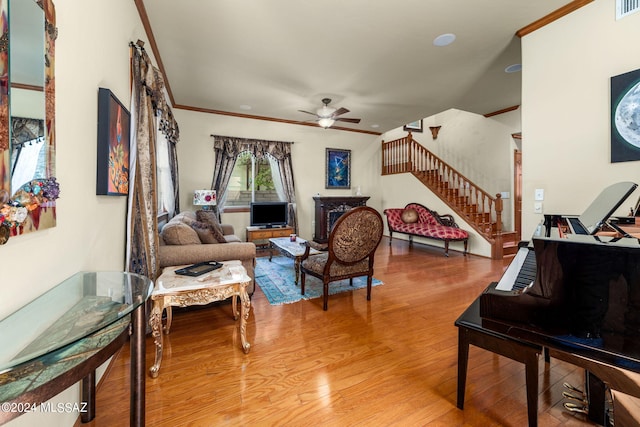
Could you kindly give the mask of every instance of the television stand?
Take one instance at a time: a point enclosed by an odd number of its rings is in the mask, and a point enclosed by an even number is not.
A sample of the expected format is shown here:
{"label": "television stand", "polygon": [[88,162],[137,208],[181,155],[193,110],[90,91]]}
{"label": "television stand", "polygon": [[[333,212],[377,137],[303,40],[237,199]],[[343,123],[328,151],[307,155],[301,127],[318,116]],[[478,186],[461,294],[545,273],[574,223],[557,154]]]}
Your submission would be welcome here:
{"label": "television stand", "polygon": [[250,226],[246,228],[246,242],[253,242],[257,246],[264,249],[269,247],[269,238],[287,237],[294,232],[292,227],[286,226],[275,228],[263,228]]}

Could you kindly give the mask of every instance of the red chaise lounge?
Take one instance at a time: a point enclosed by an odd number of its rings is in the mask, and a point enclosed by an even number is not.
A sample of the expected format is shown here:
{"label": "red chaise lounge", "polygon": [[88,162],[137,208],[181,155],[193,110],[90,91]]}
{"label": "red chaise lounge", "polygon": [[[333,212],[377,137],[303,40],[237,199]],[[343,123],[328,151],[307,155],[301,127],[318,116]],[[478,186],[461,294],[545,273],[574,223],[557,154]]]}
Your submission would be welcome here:
{"label": "red chaise lounge", "polygon": [[390,238],[389,242],[391,243],[393,232],[403,233],[409,235],[409,245],[413,243],[413,236],[417,236],[444,241],[445,256],[448,256],[449,241],[460,241],[464,242],[464,256],[467,252],[468,240],[468,235],[467,231],[460,229],[450,214],[440,215],[433,211],[418,203],[409,203],[403,208],[389,208],[384,210],[384,214],[386,215]]}

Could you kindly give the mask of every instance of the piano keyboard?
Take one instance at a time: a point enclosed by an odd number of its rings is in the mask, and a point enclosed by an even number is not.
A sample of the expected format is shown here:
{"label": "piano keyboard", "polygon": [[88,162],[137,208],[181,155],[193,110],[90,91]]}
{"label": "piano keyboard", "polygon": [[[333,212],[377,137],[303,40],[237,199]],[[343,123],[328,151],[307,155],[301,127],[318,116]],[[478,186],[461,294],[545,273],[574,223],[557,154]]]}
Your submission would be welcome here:
{"label": "piano keyboard", "polygon": [[531,285],[535,279],[537,270],[535,252],[533,249],[526,247],[521,247],[503,275],[495,289],[503,291],[522,291]]}

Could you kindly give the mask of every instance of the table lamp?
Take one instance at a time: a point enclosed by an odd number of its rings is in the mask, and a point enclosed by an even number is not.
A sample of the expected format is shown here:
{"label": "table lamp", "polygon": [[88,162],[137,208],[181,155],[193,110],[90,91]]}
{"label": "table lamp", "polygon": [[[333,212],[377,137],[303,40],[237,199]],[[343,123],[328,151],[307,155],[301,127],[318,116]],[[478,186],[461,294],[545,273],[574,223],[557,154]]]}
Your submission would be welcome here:
{"label": "table lamp", "polygon": [[195,190],[194,192],[193,205],[198,206],[202,206],[202,210],[210,210],[212,206],[217,206],[216,191],[214,190]]}

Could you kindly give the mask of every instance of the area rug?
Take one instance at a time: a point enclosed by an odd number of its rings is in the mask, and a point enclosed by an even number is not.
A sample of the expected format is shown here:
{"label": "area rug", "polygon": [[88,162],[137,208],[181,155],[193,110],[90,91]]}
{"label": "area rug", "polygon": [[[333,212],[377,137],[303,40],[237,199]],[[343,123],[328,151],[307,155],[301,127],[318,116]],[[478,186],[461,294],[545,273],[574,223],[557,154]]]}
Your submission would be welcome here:
{"label": "area rug", "polygon": [[[256,259],[255,276],[256,282],[269,301],[270,305],[278,305],[294,303],[303,300],[307,300],[321,297],[323,293],[323,285],[321,280],[309,275],[306,276],[305,295],[301,295],[300,288],[300,284],[295,285],[295,278],[294,263],[293,259],[282,256],[274,256],[270,262],[268,257],[259,257]],[[329,294],[331,295],[343,292],[352,291],[355,289],[366,288],[366,277],[358,277],[353,279],[353,286],[350,286],[348,279],[340,281],[332,282],[329,287]],[[382,285],[381,281],[373,278],[372,282],[372,286]]]}

